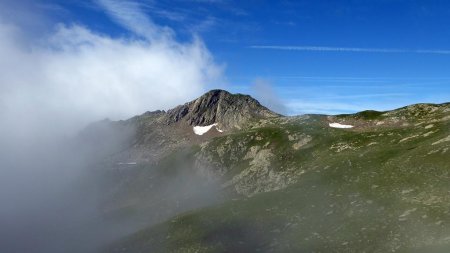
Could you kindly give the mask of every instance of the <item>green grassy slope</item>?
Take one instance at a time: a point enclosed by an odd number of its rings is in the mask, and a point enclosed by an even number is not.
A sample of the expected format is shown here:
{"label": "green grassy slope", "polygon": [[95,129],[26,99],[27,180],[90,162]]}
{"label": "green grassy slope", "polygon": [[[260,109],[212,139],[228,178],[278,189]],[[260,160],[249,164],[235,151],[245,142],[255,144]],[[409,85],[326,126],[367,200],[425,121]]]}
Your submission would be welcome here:
{"label": "green grassy slope", "polygon": [[[165,222],[151,226],[117,242],[104,251],[111,252],[450,252],[450,112],[448,105],[435,106],[420,105],[383,113],[370,111],[352,115],[342,115],[335,117],[309,116],[275,119],[256,124],[247,129],[216,138],[195,148],[191,157],[204,166],[209,165],[208,178],[220,179],[221,190],[230,194],[227,201],[204,208],[199,208],[169,219]],[[328,123],[335,121],[354,124],[355,129],[337,129],[328,127]]]}

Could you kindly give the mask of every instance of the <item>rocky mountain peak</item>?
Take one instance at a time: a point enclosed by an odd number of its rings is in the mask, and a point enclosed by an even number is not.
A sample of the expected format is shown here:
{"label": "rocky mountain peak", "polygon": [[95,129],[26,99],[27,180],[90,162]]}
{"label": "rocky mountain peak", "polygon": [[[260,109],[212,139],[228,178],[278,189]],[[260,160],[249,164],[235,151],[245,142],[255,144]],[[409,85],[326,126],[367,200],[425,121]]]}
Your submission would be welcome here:
{"label": "rocky mountain peak", "polygon": [[248,95],[236,94],[232,94],[223,90],[211,90],[200,97],[192,101],[168,111],[167,114],[169,124],[181,121],[184,121],[193,126],[204,126],[216,123],[220,124],[224,128],[239,128],[244,123],[252,119],[275,117],[281,116],[263,106],[255,99]]}

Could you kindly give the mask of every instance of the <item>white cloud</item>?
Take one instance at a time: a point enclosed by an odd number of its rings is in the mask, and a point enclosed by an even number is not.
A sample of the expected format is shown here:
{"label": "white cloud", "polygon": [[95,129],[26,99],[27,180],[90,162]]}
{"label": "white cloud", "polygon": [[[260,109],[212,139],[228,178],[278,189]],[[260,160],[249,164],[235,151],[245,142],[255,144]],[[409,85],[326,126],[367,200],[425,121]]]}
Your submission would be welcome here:
{"label": "white cloud", "polygon": [[173,35],[173,30],[167,27],[162,27],[155,24],[152,21],[143,11],[142,8],[144,4],[138,2],[125,0],[121,1],[111,0],[97,0],[97,2],[105,11],[109,15],[119,24],[133,32],[137,35],[141,36],[149,40],[165,40],[167,44],[172,39]]}
{"label": "white cloud", "polygon": [[[171,36],[161,37],[155,34],[165,30],[152,23],[150,19],[135,20],[130,16],[128,22],[133,32],[145,34],[141,39],[131,38],[116,38],[101,34],[79,25],[59,25],[52,34],[39,39],[39,43],[32,44],[25,36],[28,31],[19,26],[0,20],[0,113],[2,117],[0,121],[0,130],[15,128],[13,132],[31,131],[29,124],[41,124],[54,129],[74,130],[91,121],[107,117],[114,118],[126,118],[150,110],[167,109],[200,95],[212,84],[221,80],[222,68],[214,62],[213,58],[200,39],[195,38],[190,43],[180,43]],[[149,24],[155,29],[137,30],[131,26],[138,25],[142,21],[147,29]]]}
{"label": "white cloud", "polygon": [[254,81],[250,91],[255,97],[257,99],[265,106],[274,111],[278,113],[282,114],[286,113],[287,109],[269,81],[261,78],[258,78],[254,80]]}

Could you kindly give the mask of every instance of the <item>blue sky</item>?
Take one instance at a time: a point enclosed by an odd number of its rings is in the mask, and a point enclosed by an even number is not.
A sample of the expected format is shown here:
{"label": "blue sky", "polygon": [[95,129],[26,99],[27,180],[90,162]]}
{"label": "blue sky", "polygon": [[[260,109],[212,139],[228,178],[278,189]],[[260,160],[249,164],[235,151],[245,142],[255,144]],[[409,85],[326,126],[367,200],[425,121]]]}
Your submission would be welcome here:
{"label": "blue sky", "polygon": [[[123,22],[123,18],[106,11],[102,1],[23,1],[19,4],[11,1],[6,5],[10,9],[2,15],[12,19],[36,33],[46,33],[58,24],[77,24],[112,37],[131,38],[144,36],[135,28],[149,20],[162,32],[165,26],[179,43],[188,42],[197,37],[201,39],[218,65],[223,66],[223,80],[216,83],[209,83],[208,88],[224,88],[231,91],[252,94],[277,110],[287,114],[316,113],[346,113],[368,109],[387,110],[414,103],[427,102],[441,103],[450,102],[450,2],[437,0],[310,0],[281,1],[257,0],[252,1],[216,0],[171,0],[121,1],[132,6],[142,17],[137,19],[134,11],[133,24]],[[29,16],[39,16],[40,22],[30,21]],[[147,23],[141,27],[149,27]]]}

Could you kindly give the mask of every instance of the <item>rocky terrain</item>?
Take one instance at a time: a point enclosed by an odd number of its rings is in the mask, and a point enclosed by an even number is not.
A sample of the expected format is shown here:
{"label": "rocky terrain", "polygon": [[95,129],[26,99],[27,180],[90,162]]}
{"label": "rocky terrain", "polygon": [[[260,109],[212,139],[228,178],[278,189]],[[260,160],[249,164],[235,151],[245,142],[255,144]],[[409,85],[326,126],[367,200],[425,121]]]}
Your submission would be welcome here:
{"label": "rocky terrain", "polygon": [[[104,157],[95,170],[102,175],[103,181],[99,186],[108,193],[101,207],[105,216],[111,219],[134,219],[142,225],[140,230],[123,238],[106,248],[104,252],[450,252],[450,104],[417,104],[387,112],[367,111],[346,115],[308,115],[288,117],[273,113],[251,97],[214,89],[195,100],[168,111],[148,112],[125,121],[116,122],[104,121],[91,125],[81,135],[102,143],[112,135],[120,141],[116,149],[103,152]],[[200,127],[206,133],[196,131],[196,127]]]}
{"label": "rocky terrain", "polygon": [[[114,155],[109,157],[114,164],[123,161],[133,161],[139,163],[155,163],[174,150],[191,146],[195,144],[199,144],[218,135],[223,135],[216,129],[230,133],[246,127],[262,119],[276,118],[282,116],[272,112],[263,106],[256,100],[247,95],[234,95],[222,90],[212,90],[195,100],[165,112],[161,111],[147,112],[124,121],[114,122],[107,120],[101,121],[93,124],[83,131],[82,136],[97,136],[94,138],[112,139],[111,136],[105,136],[105,132],[113,132],[117,139],[123,140],[127,139],[129,143],[119,146]],[[208,126],[216,123],[217,127],[203,136],[196,135],[193,130],[193,126]],[[129,132],[134,132],[133,136],[129,138]]]}

